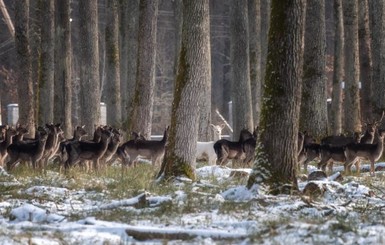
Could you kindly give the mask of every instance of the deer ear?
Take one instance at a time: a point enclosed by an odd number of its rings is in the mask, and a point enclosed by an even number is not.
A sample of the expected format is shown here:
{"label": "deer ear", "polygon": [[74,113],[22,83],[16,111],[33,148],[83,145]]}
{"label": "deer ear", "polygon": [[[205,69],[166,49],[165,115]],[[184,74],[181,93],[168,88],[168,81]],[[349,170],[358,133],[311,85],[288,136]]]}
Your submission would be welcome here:
{"label": "deer ear", "polygon": [[226,125],[224,123],[219,126],[221,127],[219,128],[224,129]]}

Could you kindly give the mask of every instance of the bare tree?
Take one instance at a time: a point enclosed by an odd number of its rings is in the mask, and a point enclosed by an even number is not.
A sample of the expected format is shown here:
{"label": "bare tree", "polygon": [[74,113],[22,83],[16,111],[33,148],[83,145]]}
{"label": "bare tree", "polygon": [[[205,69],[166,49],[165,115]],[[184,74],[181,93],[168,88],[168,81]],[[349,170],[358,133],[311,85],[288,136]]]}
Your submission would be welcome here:
{"label": "bare tree", "polygon": [[362,115],[362,119],[367,120],[372,120],[372,68],[372,57],[370,45],[369,13],[368,0],[360,0],[359,3],[359,28],[358,32],[359,38],[359,53],[360,62],[361,88],[361,95],[362,99],[361,101]]}
{"label": "bare tree", "polygon": [[250,76],[251,92],[253,115],[253,121],[254,127],[259,124],[260,115],[261,99],[261,91],[262,87],[261,82],[261,21],[260,4],[260,0],[248,0],[248,6],[249,38],[250,66]]}
{"label": "bare tree", "polygon": [[331,116],[331,127],[333,135],[340,135],[342,131],[342,124],[341,120],[342,112],[342,94],[341,83],[344,79],[344,30],[343,19],[342,4],[342,0],[334,0],[334,9],[335,29],[334,52],[333,87],[332,93]]}
{"label": "bare tree", "polygon": [[185,175],[191,179],[195,179],[195,174],[192,164],[195,160],[199,115],[199,109],[197,106],[202,96],[206,81],[209,74],[208,68],[210,64],[209,45],[209,0],[195,0],[197,1],[183,0],[183,24],[181,49],[179,55],[179,64],[174,93],[170,132],[164,160],[163,161],[161,170],[158,175],[167,179],[171,177]]}
{"label": "bare tree", "polygon": [[303,86],[301,107],[300,126],[301,130],[304,130],[314,137],[320,139],[328,134],[327,100],[326,89],[326,37],[325,14],[325,1],[308,0],[306,7],[305,40],[303,76]]}
{"label": "bare tree", "polygon": [[29,10],[29,1],[14,1],[15,27],[15,42],[17,57],[18,79],[18,89],[19,111],[19,122],[27,127],[30,135],[34,136],[35,132],[35,119],[34,115],[35,111],[34,94],[32,78],[31,65],[31,57],[30,52],[28,32],[29,28],[29,20],[28,16]]}
{"label": "bare tree", "polygon": [[54,102],[54,122],[62,122],[63,129],[66,137],[69,138],[72,134],[71,111],[72,96],[71,67],[71,35],[70,12],[70,0],[61,0],[56,2],[56,22],[55,55],[55,67]]}
{"label": "bare tree", "polygon": [[114,127],[120,127],[121,123],[121,108],[120,85],[120,75],[119,38],[119,14],[118,10],[119,5],[118,0],[109,0],[107,4],[107,20],[105,33],[106,53],[106,84],[105,82],[106,94],[105,99],[107,106],[107,123]]}
{"label": "bare tree", "polygon": [[369,3],[370,20],[371,38],[372,41],[371,46],[372,53],[373,71],[372,83],[373,92],[373,102],[372,106],[373,117],[380,118],[383,110],[385,110],[385,70],[383,66],[385,57],[384,53],[385,51],[385,3],[380,0],[370,0]]}
{"label": "bare tree", "polygon": [[256,151],[256,159],[254,163],[253,171],[249,178],[247,186],[250,188],[255,184],[264,184],[270,187],[271,193],[278,193],[283,192],[288,185],[290,189],[297,189],[296,167],[297,161],[297,143],[302,84],[303,50],[304,17],[305,9],[305,0],[291,0],[283,2],[279,0],[272,0],[271,24],[269,34],[269,47],[267,61],[267,70],[266,74],[260,125],[260,135]]}
{"label": "bare tree", "polygon": [[135,89],[135,94],[133,99],[132,110],[130,114],[130,123],[129,129],[139,132],[142,132],[145,137],[149,138],[151,134],[151,129],[152,121],[154,96],[155,78],[155,56],[156,30],[158,10],[158,0],[141,0],[139,8],[139,29],[138,38],[139,42],[138,51],[137,75]]}
{"label": "bare tree", "polygon": [[81,121],[90,136],[93,133],[95,124],[99,124],[100,110],[100,106],[99,61],[98,38],[98,16],[97,1],[79,1],[79,31],[82,35],[79,35],[80,41],[80,54],[81,59],[80,64],[80,78],[81,82],[80,97]]}
{"label": "bare tree", "polygon": [[38,124],[42,125],[45,123],[53,123],[54,101],[54,0],[41,1],[41,58],[39,82],[39,101]]}
{"label": "bare tree", "polygon": [[245,128],[252,130],[253,126],[253,120],[251,100],[250,74],[249,59],[249,44],[248,21],[248,6],[246,0],[240,0],[231,2],[231,58],[232,80],[232,97],[233,105],[232,109],[233,113],[233,124],[234,136],[237,137],[242,129]]}
{"label": "bare tree", "polygon": [[344,128],[346,132],[357,132],[361,131],[360,108],[359,83],[360,74],[359,65],[358,35],[358,0],[343,1],[344,22],[345,44],[345,91],[344,110],[345,126]]}

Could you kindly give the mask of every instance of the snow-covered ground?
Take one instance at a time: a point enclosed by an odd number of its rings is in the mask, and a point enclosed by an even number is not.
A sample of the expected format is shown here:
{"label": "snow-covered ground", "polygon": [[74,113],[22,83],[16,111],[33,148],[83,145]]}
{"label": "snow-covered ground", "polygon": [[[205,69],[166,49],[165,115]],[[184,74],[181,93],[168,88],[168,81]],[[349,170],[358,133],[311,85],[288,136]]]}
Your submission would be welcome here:
{"label": "snow-covered ground", "polygon": [[[261,188],[256,187],[249,191],[245,186],[250,169],[233,169],[214,166],[204,166],[196,170],[199,181],[193,182],[182,179],[172,184],[171,192],[166,194],[151,193],[147,190],[138,190],[138,194],[124,198],[112,198],[108,189],[70,188],[69,182],[74,181],[61,177],[55,170],[36,177],[31,181],[27,178],[9,174],[0,168],[0,244],[165,244],[337,244],[385,244],[385,174],[378,170],[375,177],[370,177],[368,173],[363,173],[359,176],[347,176],[342,180],[334,181],[334,176],[313,182],[325,192],[318,197],[280,195],[276,196],[267,195]],[[119,179],[104,179],[100,176],[94,179],[106,182],[119,182]],[[307,181],[302,181],[298,183],[301,190],[306,187]],[[383,168],[385,163],[378,163],[377,168]],[[362,173],[369,166],[364,165]]]}

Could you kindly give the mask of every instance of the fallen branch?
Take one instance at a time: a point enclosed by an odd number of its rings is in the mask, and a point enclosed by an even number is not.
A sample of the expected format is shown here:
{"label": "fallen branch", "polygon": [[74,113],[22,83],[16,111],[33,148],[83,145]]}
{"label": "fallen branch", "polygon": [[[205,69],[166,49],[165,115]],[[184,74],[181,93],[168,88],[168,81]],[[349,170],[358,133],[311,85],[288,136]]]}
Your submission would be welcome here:
{"label": "fallen branch", "polygon": [[245,239],[249,236],[246,234],[236,234],[232,231],[220,231],[200,230],[182,229],[174,228],[176,229],[168,228],[151,228],[147,227],[141,228],[135,227],[131,227],[126,229],[126,233],[130,236],[137,240],[143,241],[148,240],[155,240],[159,239],[170,240],[191,240],[199,237],[204,238],[210,238],[214,240],[234,240]]}

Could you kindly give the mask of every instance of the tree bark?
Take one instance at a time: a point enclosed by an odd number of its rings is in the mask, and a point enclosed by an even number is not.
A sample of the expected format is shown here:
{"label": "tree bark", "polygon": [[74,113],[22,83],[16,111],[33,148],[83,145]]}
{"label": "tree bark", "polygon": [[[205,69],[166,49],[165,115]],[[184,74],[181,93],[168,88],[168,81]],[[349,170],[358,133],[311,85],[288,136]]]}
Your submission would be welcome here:
{"label": "tree bark", "polygon": [[326,89],[326,37],[325,14],[325,2],[316,0],[308,0],[306,7],[305,39],[303,77],[303,85],[300,122],[300,129],[307,132],[317,139],[327,136],[328,132],[327,100]]}
{"label": "tree bark", "polygon": [[251,130],[253,129],[253,120],[251,100],[250,74],[249,51],[248,15],[247,1],[245,0],[241,0],[237,1],[232,1],[231,10],[231,45],[231,58],[232,80],[232,97],[233,105],[232,103],[233,119],[233,139],[239,136],[241,130],[244,128]]}
{"label": "tree bark", "polygon": [[260,0],[261,26],[261,73],[262,89],[261,94],[263,94],[263,84],[265,80],[266,65],[268,46],[268,35],[270,23],[271,2],[271,0]]}
{"label": "tree bark", "polygon": [[[372,109],[373,117],[379,119],[382,113],[385,109],[385,68],[384,70],[385,61],[385,2],[378,0],[369,0],[370,21],[371,37],[372,41],[371,46],[372,53],[373,71],[372,83],[373,92],[373,105]],[[381,126],[385,125],[383,121]]]}
{"label": "tree bark", "polygon": [[129,127],[130,131],[141,132],[146,138],[150,138],[151,132],[154,98],[155,76],[156,36],[156,30],[158,11],[158,0],[141,0],[139,8],[139,28],[138,39],[139,41],[138,52],[137,75],[135,89],[135,93],[132,105],[132,111],[130,114],[130,120],[131,122]]}
{"label": "tree bark", "polygon": [[302,82],[303,52],[303,42],[304,24],[305,4],[305,0],[291,0],[283,2],[279,0],[273,0],[271,12],[271,24],[269,32],[269,47],[267,61],[267,70],[266,74],[260,125],[260,136],[256,151],[256,158],[252,172],[249,178],[247,186],[250,188],[255,184],[262,184],[267,185],[272,193],[279,193],[284,192],[286,187],[291,190],[298,189],[296,175],[297,153],[297,142],[299,123],[299,116],[301,100]]}
{"label": "tree bark", "polygon": [[15,27],[15,42],[17,59],[18,77],[18,90],[19,112],[19,123],[26,126],[29,131],[30,136],[35,136],[35,106],[33,84],[32,80],[31,61],[28,33],[29,29],[29,20],[28,16],[29,10],[29,1],[14,1]]}
{"label": "tree bark", "polygon": [[81,122],[85,127],[89,135],[92,135],[94,130],[95,125],[100,124],[100,90],[99,67],[98,31],[98,22],[97,1],[79,1],[79,27],[80,51],[81,55],[80,64],[80,86],[81,84],[80,93],[80,105]]}
{"label": "tree bark", "polygon": [[344,19],[345,47],[345,84],[344,93],[345,97],[344,104],[345,132],[353,133],[354,132],[361,132],[360,107],[359,84],[360,73],[359,66],[358,34],[358,4],[357,0],[352,0],[348,1],[344,1],[343,4]]}
{"label": "tree bark", "polygon": [[195,173],[192,165],[195,161],[197,136],[198,132],[199,110],[198,106],[203,94],[203,90],[209,74],[210,61],[209,34],[209,0],[195,0],[197,1],[183,0],[183,24],[181,49],[179,55],[179,62],[178,73],[175,84],[174,93],[174,97],[172,109],[171,124],[166,152],[158,177],[162,176],[166,179],[176,176],[184,175],[195,180]]}
{"label": "tree bark", "polygon": [[340,135],[342,132],[342,91],[341,84],[344,79],[344,32],[343,19],[342,4],[342,0],[334,0],[334,8],[335,30],[334,50],[333,79],[333,89],[332,94],[331,115],[331,126],[333,135]]}
{"label": "tree bark", "polygon": [[361,89],[361,106],[362,110],[361,115],[363,120],[368,121],[372,121],[372,97],[372,74],[373,70],[372,63],[372,57],[370,43],[369,15],[369,6],[368,0],[359,0],[359,28],[358,32],[359,38],[359,53],[360,61]]}
{"label": "tree bark", "polygon": [[106,53],[106,81],[105,85],[106,91],[106,97],[105,97],[107,108],[107,123],[112,126],[116,128],[120,128],[121,124],[121,108],[120,85],[120,69],[119,42],[119,18],[118,7],[119,5],[118,0],[109,0],[107,4],[107,20],[105,33]]}
{"label": "tree bark", "polygon": [[69,138],[72,134],[71,112],[72,96],[71,61],[71,35],[70,12],[70,0],[60,0],[56,2],[56,27],[55,50],[55,73],[54,96],[54,122],[62,122],[62,125],[66,138]]}
{"label": "tree bark", "polygon": [[43,125],[46,123],[53,123],[54,99],[54,0],[47,0],[41,2],[41,62],[40,66],[39,87],[39,101],[38,124]]}
{"label": "tree bark", "polygon": [[253,121],[254,127],[258,125],[260,116],[261,104],[261,91],[262,87],[261,76],[261,21],[260,4],[260,0],[249,0],[248,3],[249,39],[250,65],[250,76],[251,92],[253,115]]}

